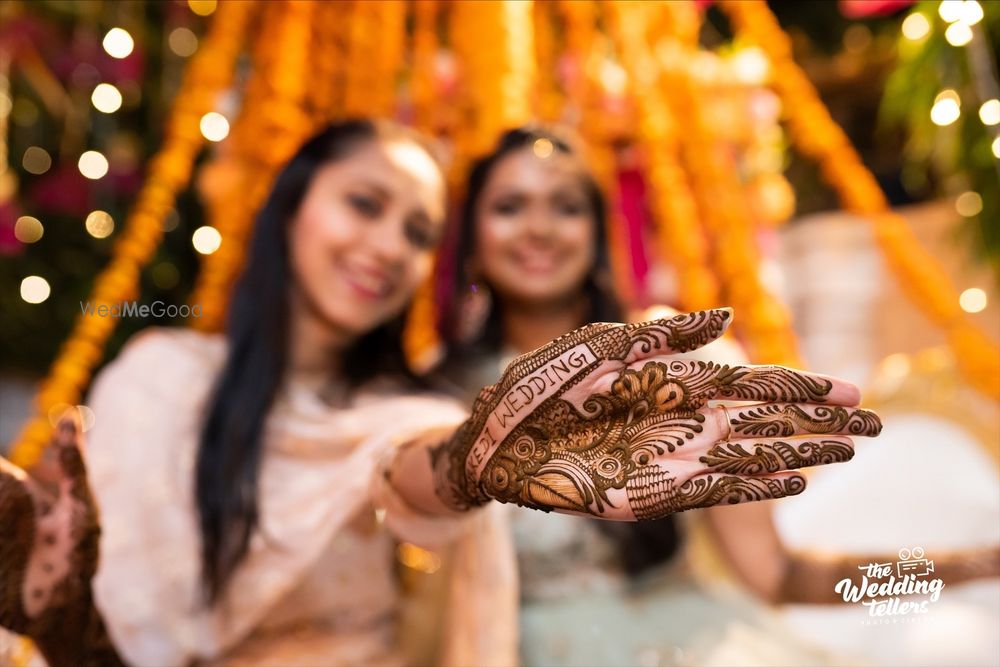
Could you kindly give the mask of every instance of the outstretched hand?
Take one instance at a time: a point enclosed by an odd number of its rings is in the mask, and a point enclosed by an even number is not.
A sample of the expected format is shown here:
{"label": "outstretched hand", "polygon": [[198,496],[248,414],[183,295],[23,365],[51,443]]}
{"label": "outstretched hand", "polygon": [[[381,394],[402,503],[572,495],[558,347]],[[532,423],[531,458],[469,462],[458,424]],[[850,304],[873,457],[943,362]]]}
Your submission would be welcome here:
{"label": "outstretched hand", "polygon": [[51,666],[121,664],[108,639],[101,621],[92,603],[91,580],[97,568],[100,531],[97,510],[89,487],[82,453],[83,435],[78,413],[72,409],[62,417],[54,431],[50,447],[56,459],[48,486],[0,457],[0,626],[33,638]]}
{"label": "outstretched hand", "polygon": [[[676,354],[694,350],[721,336],[731,322],[731,309],[715,309],[637,324],[596,324],[583,327],[511,362],[498,383],[482,390],[473,407],[472,415],[451,441],[434,452],[437,493],[449,506],[462,509],[493,499],[529,507],[622,520],[654,519],[691,508],[783,497],[802,492],[806,481],[795,469],[849,460],[855,451],[850,436],[876,436],[882,427],[876,414],[856,407],[861,400],[857,387],[842,380],[776,366],[732,366],[676,358]],[[709,400],[748,402],[740,407],[710,407]]]}

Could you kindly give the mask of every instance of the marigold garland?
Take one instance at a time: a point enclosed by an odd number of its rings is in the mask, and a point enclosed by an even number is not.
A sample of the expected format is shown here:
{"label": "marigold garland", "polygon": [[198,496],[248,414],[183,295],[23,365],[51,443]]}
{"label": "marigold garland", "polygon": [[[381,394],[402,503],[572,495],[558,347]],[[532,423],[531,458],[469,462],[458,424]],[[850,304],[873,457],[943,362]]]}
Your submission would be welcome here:
{"label": "marigold garland", "polygon": [[791,41],[763,1],[724,1],[722,7],[734,24],[738,34],[758,44],[770,57],[775,88],[784,102],[790,134],[794,144],[806,155],[816,160],[824,177],[837,193],[846,209],[871,220],[875,238],[887,262],[917,306],[943,329],[960,368],[972,385],[995,399],[1000,400],[1000,347],[969,321],[958,305],[957,291],[935,257],[922,247],[902,217],[892,211],[884,194],[843,131],[833,120],[814,87],[793,58]]}
{"label": "marigold garland", "polygon": [[677,273],[679,301],[682,310],[697,310],[718,305],[717,281],[708,265],[708,245],[698,219],[696,203],[679,160],[680,150],[677,122],[666,103],[658,78],[659,69],[646,44],[645,4],[623,1],[605,5],[613,20],[611,30],[629,78],[629,84],[640,115],[637,131],[637,141],[644,151],[654,213],[657,223],[660,250],[672,263]]}
{"label": "marigold garland", "polygon": [[440,102],[436,97],[436,62],[440,46],[438,38],[438,19],[440,6],[437,0],[424,0],[413,3],[413,26],[410,90],[414,111],[414,125],[423,132],[433,133],[435,123],[436,103]]}
{"label": "marigold garland", "polygon": [[[266,4],[261,27],[253,47],[253,67],[241,112],[234,125],[227,144],[228,153],[220,159],[237,173],[226,191],[207,203],[208,219],[221,235],[222,243],[214,253],[203,256],[199,276],[189,302],[201,306],[202,316],[188,321],[192,327],[204,331],[217,331],[222,328],[233,284],[245,262],[246,248],[256,213],[266,196],[276,172],[313,128],[315,121],[305,104],[309,90],[307,75],[313,55],[321,52],[310,45],[311,26],[318,5],[308,2]],[[260,136],[268,136],[268,142],[260,142]],[[282,109],[280,117],[274,114],[275,109]]]}
{"label": "marigold garland", "polygon": [[[204,141],[199,128],[201,116],[214,109],[217,95],[229,86],[248,25],[257,7],[255,2],[221,3],[200,48],[187,66],[180,91],[173,103],[162,147],[150,162],[148,179],[137,196],[136,203],[115,245],[110,263],[97,277],[89,299],[92,304],[116,304],[137,297],[140,270],[152,257],[162,236],[162,222],[171,208],[177,192],[188,183],[195,158]],[[59,404],[76,404],[117,322],[115,318],[80,315],[34,400],[35,415],[25,426],[13,446],[11,458],[18,466],[29,467],[38,459],[52,434],[48,411]]]}
{"label": "marigold garland", "polygon": [[351,117],[361,116],[392,117],[395,110],[396,86],[405,48],[405,28],[406,4],[400,0],[384,0],[379,2],[354,2],[351,9],[349,59],[344,107],[345,115]]}

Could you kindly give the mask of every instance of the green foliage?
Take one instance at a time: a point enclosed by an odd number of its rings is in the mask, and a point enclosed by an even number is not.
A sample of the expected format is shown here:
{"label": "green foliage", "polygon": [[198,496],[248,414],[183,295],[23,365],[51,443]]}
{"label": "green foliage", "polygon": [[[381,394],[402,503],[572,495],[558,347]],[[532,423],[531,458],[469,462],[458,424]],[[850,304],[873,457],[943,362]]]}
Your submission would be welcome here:
{"label": "green foliage", "polygon": [[[908,137],[904,151],[903,183],[909,191],[944,196],[954,196],[972,190],[981,196],[983,205],[980,214],[962,220],[956,231],[969,245],[975,258],[990,264],[1000,284],[1000,162],[992,155],[991,144],[997,134],[997,127],[987,127],[981,122],[978,111],[982,103],[973,76],[985,74],[971,69],[967,47],[953,47],[945,38],[946,23],[938,15],[938,2],[925,1],[918,4],[912,11],[924,13],[932,25],[930,35],[916,42],[900,36],[898,46],[898,66],[887,82],[880,110],[880,121],[885,128],[904,128]],[[993,64],[993,71],[987,75],[994,77],[997,69],[995,46],[1000,40],[1000,5],[984,1],[985,18],[978,24],[975,39],[984,40]],[[931,121],[931,110],[937,96],[945,89],[955,89],[961,100],[961,116],[952,124],[941,128]]]}

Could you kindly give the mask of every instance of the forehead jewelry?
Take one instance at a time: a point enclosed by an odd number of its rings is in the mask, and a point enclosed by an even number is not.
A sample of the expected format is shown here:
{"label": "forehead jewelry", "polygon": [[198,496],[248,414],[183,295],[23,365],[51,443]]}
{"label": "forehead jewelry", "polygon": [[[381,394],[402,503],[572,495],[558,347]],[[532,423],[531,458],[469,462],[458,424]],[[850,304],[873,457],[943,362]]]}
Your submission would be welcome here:
{"label": "forehead jewelry", "polygon": [[541,159],[548,159],[554,152],[554,146],[551,140],[543,137],[535,140],[532,146],[533,155]]}

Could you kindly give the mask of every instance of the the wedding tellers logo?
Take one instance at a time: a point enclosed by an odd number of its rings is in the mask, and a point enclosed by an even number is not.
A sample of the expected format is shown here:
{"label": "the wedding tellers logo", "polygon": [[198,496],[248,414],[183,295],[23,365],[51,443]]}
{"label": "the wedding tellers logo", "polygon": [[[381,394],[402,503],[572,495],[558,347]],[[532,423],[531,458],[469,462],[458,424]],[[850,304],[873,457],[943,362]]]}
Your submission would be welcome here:
{"label": "the wedding tellers logo", "polygon": [[939,578],[933,577],[934,561],[926,558],[922,546],[911,549],[903,548],[898,552],[899,560],[895,562],[873,563],[857,566],[863,574],[859,583],[847,577],[836,584],[835,592],[841,595],[845,602],[859,603],[868,609],[868,617],[879,618],[915,617],[927,613],[931,604],[939,599],[945,583]]}

